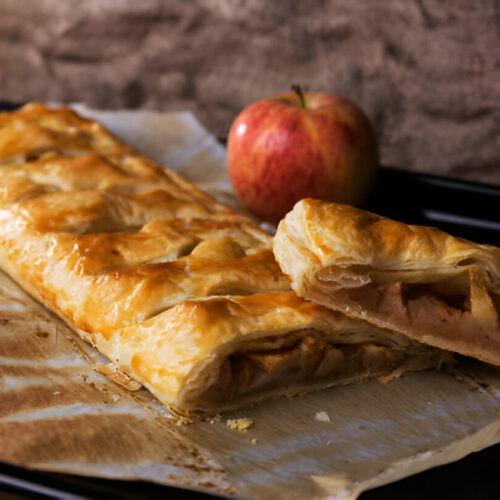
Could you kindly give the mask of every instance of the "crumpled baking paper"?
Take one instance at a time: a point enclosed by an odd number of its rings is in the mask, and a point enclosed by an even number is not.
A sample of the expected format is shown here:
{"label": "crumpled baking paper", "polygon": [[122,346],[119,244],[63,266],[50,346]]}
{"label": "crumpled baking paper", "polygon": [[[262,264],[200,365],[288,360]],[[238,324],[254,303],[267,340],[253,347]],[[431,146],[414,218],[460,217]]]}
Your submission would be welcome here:
{"label": "crumpled baking paper", "polygon": [[[353,499],[365,490],[459,458],[500,441],[500,369],[469,360],[462,361],[452,372],[432,371],[410,374],[385,384],[377,381],[319,391],[291,399],[283,398],[201,422],[185,425],[173,418],[161,404],[144,389],[130,393],[93,370],[107,361],[2,274],[0,280],[0,460],[31,468],[109,478],[145,480],[226,495],[266,499],[319,498]],[[235,208],[240,209],[227,174],[225,148],[188,113],[162,113],[131,111],[100,111],[74,105],[79,113],[101,122],[117,136]],[[243,417],[254,423],[243,431],[226,424]]]}

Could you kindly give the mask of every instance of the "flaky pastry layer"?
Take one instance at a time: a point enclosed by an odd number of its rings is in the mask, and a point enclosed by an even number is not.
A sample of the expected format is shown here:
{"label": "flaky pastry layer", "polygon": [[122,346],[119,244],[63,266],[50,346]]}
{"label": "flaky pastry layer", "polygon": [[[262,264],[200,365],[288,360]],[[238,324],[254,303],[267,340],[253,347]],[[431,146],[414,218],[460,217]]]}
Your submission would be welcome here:
{"label": "flaky pastry layer", "polygon": [[0,114],[0,266],[36,298],[63,319],[111,360],[110,375],[118,370],[149,388],[161,401],[178,413],[191,414],[236,407],[280,394],[293,394],[315,388],[439,365],[449,355],[379,329],[297,298],[273,257],[270,237],[244,217],[221,205],[171,171],[160,166],[111,136],[101,125],[82,118],[68,108],[50,109],[33,103],[14,113]]}
{"label": "flaky pastry layer", "polygon": [[500,330],[498,320],[500,309],[500,249],[454,237],[435,228],[403,224],[350,206],[307,199],[299,202],[279,225],[273,246],[275,255],[282,269],[292,279],[292,287],[300,296],[357,318],[361,318],[381,327],[397,331],[421,342],[500,365]]}

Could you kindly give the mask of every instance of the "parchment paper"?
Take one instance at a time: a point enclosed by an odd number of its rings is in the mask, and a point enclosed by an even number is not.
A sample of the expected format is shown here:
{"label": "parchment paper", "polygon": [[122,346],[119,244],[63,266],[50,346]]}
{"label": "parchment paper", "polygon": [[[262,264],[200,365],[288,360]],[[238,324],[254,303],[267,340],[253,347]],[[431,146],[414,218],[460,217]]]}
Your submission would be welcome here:
{"label": "parchment paper", "polygon": [[[126,479],[141,479],[224,494],[258,498],[356,498],[362,491],[459,458],[500,441],[500,369],[467,360],[456,367],[453,373],[433,371],[411,374],[385,384],[378,381],[321,391],[290,399],[283,398],[203,422],[181,425],[146,390],[128,392],[94,371],[94,366],[107,361],[17,287],[4,275],[0,275],[0,460],[38,469]],[[226,171],[224,149],[189,113],[113,112],[96,111],[77,105],[77,111],[102,122],[116,135],[192,181],[221,200],[238,208]],[[227,419],[250,418],[254,425],[244,432],[227,427]]]}

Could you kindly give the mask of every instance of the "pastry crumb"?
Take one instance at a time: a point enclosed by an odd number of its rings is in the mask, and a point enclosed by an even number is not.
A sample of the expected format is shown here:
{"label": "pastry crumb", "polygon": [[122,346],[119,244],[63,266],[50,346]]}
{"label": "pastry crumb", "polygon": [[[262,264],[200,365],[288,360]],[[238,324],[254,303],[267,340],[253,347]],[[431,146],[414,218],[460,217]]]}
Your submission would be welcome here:
{"label": "pastry crumb", "polygon": [[209,424],[213,424],[221,421],[222,417],[220,414],[218,414],[216,415],[211,417],[207,417],[205,420],[205,421],[211,423]]}
{"label": "pastry crumb", "polygon": [[320,411],[315,413],[315,419],[321,422],[330,422],[331,420],[328,414],[324,411]]}
{"label": "pastry crumb", "polygon": [[230,429],[235,430],[243,431],[248,429],[253,426],[253,420],[252,420],[248,418],[240,418],[236,419],[227,419],[226,424]]}
{"label": "pastry crumb", "polygon": [[382,376],[378,377],[378,379],[382,384],[386,384],[390,382],[394,377],[394,375],[392,374],[384,376]]}
{"label": "pastry crumb", "polygon": [[253,445],[257,444],[257,440],[256,438],[252,438],[250,441],[252,445]]}

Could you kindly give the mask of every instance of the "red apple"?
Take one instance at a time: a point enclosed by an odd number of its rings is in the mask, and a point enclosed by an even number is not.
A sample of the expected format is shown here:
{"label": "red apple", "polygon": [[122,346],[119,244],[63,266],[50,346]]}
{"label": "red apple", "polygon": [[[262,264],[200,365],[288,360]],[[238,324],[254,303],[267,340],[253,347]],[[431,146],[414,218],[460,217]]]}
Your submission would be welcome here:
{"label": "red apple", "polygon": [[229,172],[235,191],[242,202],[249,210],[270,221],[277,222],[289,211],[298,200],[307,197],[356,205],[364,201],[373,184],[378,164],[378,153],[377,142],[371,124],[363,112],[352,102],[342,97],[318,93],[302,93],[298,87],[294,87],[294,91],[258,101],[244,109],[237,117],[231,127],[228,139],[228,156]]}

